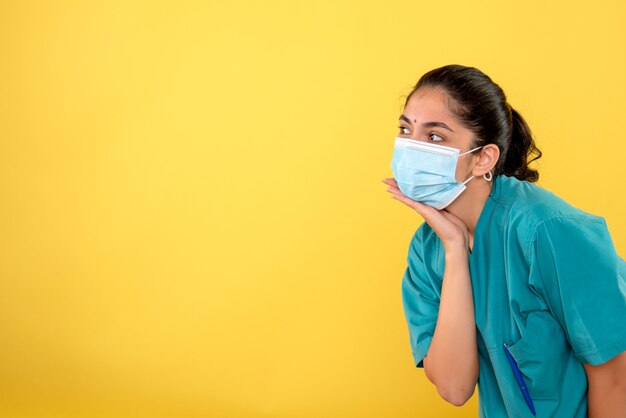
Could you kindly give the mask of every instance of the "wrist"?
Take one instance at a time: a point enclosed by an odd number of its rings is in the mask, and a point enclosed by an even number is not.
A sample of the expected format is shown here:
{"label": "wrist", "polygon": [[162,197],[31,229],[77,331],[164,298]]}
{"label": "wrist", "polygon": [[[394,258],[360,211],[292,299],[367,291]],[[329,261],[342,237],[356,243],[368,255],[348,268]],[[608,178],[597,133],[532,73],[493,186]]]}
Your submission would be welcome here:
{"label": "wrist", "polygon": [[453,259],[462,258],[466,259],[469,255],[469,250],[467,246],[464,242],[457,242],[453,243],[449,243],[446,245],[444,245],[445,257],[446,261],[449,261]]}

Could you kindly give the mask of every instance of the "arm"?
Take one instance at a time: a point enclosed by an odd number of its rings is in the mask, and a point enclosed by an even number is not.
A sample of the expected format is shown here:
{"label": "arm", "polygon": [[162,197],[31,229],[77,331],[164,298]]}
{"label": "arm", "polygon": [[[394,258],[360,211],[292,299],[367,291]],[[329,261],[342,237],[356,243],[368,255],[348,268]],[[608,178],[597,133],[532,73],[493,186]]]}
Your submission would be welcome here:
{"label": "arm", "polygon": [[536,260],[531,283],[547,303],[552,313],[564,330],[575,357],[583,364],[588,379],[588,409],[590,418],[626,417],[626,335],[624,325],[626,314],[626,264],[617,254],[605,222],[602,218],[582,216],[568,218],[556,218],[545,221],[537,230],[535,248]]}
{"label": "arm", "polygon": [[626,416],[626,352],[623,352],[602,364],[594,366],[587,364],[583,364],[588,378],[588,412],[589,418],[595,418],[599,417],[606,418],[616,418]]}
{"label": "arm", "polygon": [[392,192],[394,197],[418,212],[437,234],[444,245],[446,263],[441,292],[437,321],[427,355],[423,360],[423,364],[427,378],[435,385],[440,395],[447,401],[458,406],[464,404],[473,394],[478,378],[478,356],[473,299],[468,260],[468,230],[463,222],[445,210],[439,211],[431,207],[412,200],[401,193],[393,179],[387,179],[388,191]]}
{"label": "arm", "polygon": [[433,338],[427,356],[424,360],[424,367],[427,377],[436,387],[440,395],[447,401],[458,406],[462,405],[472,396],[478,377],[478,357],[474,316],[474,306],[469,271],[467,250],[459,246],[452,249],[446,248],[446,264],[442,287],[439,314]]}

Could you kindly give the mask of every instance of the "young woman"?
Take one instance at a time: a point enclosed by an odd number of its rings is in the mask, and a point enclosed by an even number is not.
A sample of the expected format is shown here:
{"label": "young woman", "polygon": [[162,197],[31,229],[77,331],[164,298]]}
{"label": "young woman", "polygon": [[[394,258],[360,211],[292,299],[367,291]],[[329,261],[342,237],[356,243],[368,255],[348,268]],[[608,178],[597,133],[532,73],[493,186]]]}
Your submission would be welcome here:
{"label": "young woman", "polygon": [[523,118],[509,105],[501,88],[477,68],[452,65],[433,70],[423,75],[406,100],[391,164],[394,178],[383,179],[393,197],[413,209],[425,220],[410,241],[407,267],[402,280],[402,297],[414,360],[446,401],[460,406],[470,398],[478,382],[480,418],[526,417],[591,418],[626,417],[626,263],[617,255],[604,219],[581,211],[535,184],[539,174],[527,164],[541,155]]}

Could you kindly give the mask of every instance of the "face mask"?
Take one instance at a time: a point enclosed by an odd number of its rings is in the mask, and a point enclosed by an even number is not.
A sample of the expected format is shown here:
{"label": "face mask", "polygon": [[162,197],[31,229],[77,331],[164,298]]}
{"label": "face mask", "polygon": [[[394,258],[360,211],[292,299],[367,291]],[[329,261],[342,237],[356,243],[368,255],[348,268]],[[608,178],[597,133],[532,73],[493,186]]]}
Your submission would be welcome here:
{"label": "face mask", "polygon": [[394,151],[391,165],[395,179],[402,193],[412,199],[440,210],[446,207],[460,195],[466,188],[465,184],[471,180],[473,175],[463,182],[456,181],[455,175],[458,158],[482,148],[478,147],[459,155],[459,149],[450,147],[417,141],[405,138],[396,137]]}

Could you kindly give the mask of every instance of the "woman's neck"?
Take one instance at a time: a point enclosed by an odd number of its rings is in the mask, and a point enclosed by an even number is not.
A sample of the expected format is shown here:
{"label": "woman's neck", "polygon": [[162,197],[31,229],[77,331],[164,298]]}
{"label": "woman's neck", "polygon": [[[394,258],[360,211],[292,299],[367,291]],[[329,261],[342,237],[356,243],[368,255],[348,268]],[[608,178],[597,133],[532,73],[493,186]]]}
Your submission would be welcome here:
{"label": "woman's neck", "polygon": [[466,190],[444,210],[451,213],[456,216],[464,222],[468,229],[470,242],[470,249],[472,248],[475,229],[483,209],[493,187],[493,182],[488,182],[481,177],[477,177],[466,184]]}

